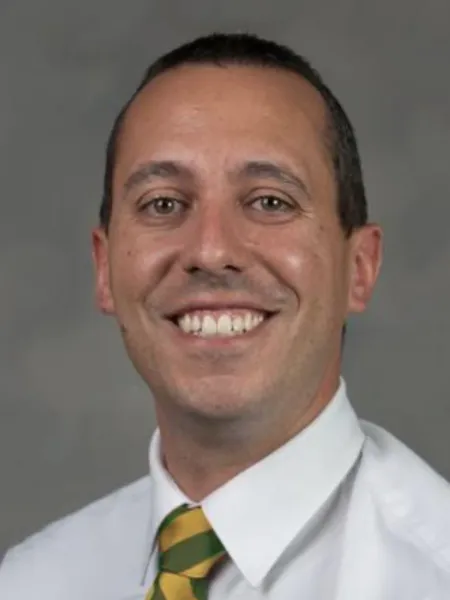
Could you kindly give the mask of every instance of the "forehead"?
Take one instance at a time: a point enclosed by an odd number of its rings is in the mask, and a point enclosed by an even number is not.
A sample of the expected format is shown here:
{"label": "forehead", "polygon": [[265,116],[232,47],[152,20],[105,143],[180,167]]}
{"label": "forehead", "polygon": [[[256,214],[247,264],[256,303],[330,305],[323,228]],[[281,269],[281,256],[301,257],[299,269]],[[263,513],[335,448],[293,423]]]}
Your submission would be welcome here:
{"label": "forehead", "polygon": [[127,111],[120,135],[116,160],[117,175],[125,173],[144,160],[172,158],[191,161],[242,160],[251,158],[276,158],[276,154],[305,162],[322,161],[331,164],[328,139],[328,113],[322,97],[308,82],[295,73],[267,67],[196,65],[185,65],[160,74],[140,92]]}

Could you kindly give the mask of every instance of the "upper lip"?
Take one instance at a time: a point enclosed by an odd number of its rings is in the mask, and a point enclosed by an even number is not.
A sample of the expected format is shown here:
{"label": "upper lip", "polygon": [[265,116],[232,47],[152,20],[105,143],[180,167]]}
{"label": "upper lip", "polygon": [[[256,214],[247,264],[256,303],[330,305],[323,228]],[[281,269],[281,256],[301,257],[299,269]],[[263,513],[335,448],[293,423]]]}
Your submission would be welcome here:
{"label": "upper lip", "polygon": [[221,310],[241,309],[260,312],[270,314],[272,314],[277,311],[268,309],[260,303],[247,299],[241,299],[237,298],[227,300],[215,298],[205,299],[194,299],[185,301],[176,306],[173,310],[168,311],[165,315],[167,318],[172,319],[180,316],[189,312],[204,310],[208,310],[212,311]]}

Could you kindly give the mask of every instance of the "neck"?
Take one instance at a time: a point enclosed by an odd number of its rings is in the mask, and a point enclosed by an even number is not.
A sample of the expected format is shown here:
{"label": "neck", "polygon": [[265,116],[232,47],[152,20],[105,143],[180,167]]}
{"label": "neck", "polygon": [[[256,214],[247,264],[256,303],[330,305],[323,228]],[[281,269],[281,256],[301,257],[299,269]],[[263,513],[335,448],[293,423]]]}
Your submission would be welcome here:
{"label": "neck", "polygon": [[199,502],[237,475],[258,462],[286,443],[311,423],[331,400],[340,384],[338,375],[332,384],[329,383],[310,398],[297,398],[297,402],[286,402],[291,406],[297,406],[298,410],[296,414],[283,415],[281,410],[276,416],[272,412],[264,424],[259,420],[244,423],[239,420],[220,420],[194,415],[171,415],[156,409],[161,437],[162,455],[165,467],[184,494],[194,502]]}

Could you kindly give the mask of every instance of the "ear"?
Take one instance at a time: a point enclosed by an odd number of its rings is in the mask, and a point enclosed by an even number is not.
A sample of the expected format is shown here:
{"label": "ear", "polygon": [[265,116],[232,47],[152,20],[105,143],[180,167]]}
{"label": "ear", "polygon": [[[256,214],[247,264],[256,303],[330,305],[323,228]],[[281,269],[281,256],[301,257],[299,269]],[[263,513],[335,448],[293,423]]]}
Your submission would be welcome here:
{"label": "ear", "polygon": [[348,312],[353,313],[363,312],[367,307],[377,280],[382,261],[382,232],[379,226],[372,224],[368,224],[358,229],[353,232],[350,241],[350,271],[348,299]]}
{"label": "ear", "polygon": [[110,280],[109,257],[109,247],[107,234],[101,226],[92,231],[92,255],[95,271],[95,295],[97,307],[105,314],[111,315],[114,314],[114,303],[111,291]]}

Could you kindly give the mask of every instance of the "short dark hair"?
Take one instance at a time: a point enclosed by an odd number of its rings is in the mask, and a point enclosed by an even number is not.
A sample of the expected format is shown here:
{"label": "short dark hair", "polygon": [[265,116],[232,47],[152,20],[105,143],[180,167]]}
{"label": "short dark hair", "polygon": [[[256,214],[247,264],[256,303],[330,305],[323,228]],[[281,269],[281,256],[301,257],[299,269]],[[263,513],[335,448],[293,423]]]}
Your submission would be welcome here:
{"label": "short dark hair", "polygon": [[100,209],[100,224],[107,232],[112,212],[112,182],[119,137],[127,110],[140,91],[153,79],[164,72],[186,64],[226,66],[230,65],[257,66],[290,71],[296,73],[311,84],[322,96],[329,114],[330,149],[335,170],[338,195],[338,211],[341,224],[346,235],[349,236],[353,230],[364,225],[367,221],[367,206],[360,159],[355,134],[350,121],[340,103],[323,81],[319,74],[306,59],[286,46],[248,34],[233,34],[215,33],[210,35],[198,38],[177,48],[162,56],[150,65],[138,87],[130,99],[124,106],[115,120],[107,144],[102,203]]}

